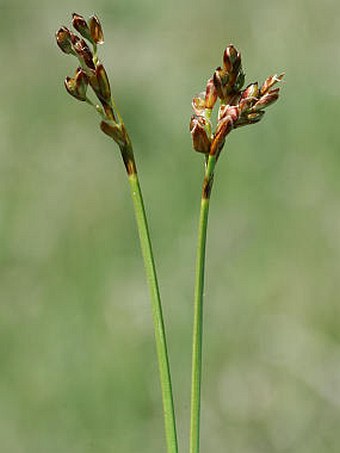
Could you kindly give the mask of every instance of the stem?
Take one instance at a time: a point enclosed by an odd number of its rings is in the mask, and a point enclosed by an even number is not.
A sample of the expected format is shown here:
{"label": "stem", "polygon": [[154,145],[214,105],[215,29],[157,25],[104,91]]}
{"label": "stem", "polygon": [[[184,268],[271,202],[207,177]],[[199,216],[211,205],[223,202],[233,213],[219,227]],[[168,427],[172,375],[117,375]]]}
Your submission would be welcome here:
{"label": "stem", "polygon": [[199,224],[196,264],[195,291],[194,296],[194,317],[192,353],[191,409],[190,432],[190,453],[199,453],[200,443],[200,423],[201,401],[202,362],[203,313],[204,280],[205,268],[205,256],[207,231],[210,195],[213,182],[214,170],[216,163],[216,156],[209,156],[207,161],[204,178],[201,202]]}
{"label": "stem", "polygon": [[172,388],[170,370],[166,339],[165,329],[162,311],[159,288],[157,278],[153,254],[145,210],[144,204],[136,170],[128,175],[137,223],[140,241],[148,282],[151,298],[154,327],[160,377],[163,405],[165,429],[168,453],[177,453],[178,449],[176,427]]}

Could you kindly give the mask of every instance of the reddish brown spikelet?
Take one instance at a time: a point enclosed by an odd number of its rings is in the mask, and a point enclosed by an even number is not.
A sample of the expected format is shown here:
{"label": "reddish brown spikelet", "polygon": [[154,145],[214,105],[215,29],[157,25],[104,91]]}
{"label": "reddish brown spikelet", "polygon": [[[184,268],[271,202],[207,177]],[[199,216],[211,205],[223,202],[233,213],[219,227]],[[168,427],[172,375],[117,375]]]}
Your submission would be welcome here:
{"label": "reddish brown spikelet", "polygon": [[210,150],[210,155],[214,155],[218,156],[223,147],[225,140],[226,136],[230,133],[233,128],[233,121],[230,116],[227,116],[221,120],[218,124],[216,131]]}
{"label": "reddish brown spikelet", "polygon": [[218,96],[216,88],[213,79],[214,78],[210,78],[207,83],[206,87],[205,98],[205,108],[209,109],[213,109],[214,106],[218,98]]}
{"label": "reddish brown spikelet", "polygon": [[240,111],[243,112],[248,111],[257,101],[257,99],[255,98],[248,98],[244,99],[241,99],[240,103],[239,104]]}
{"label": "reddish brown spikelet", "polygon": [[70,30],[71,41],[74,47],[76,44],[76,43],[80,41],[80,38],[75,34],[71,31]]}
{"label": "reddish brown spikelet", "polygon": [[229,75],[223,71],[221,67],[218,67],[215,71],[213,75],[213,81],[217,94],[220,99],[224,99],[226,96],[227,92],[226,88],[226,84],[227,84],[229,79]]}
{"label": "reddish brown spikelet", "polygon": [[124,130],[115,122],[111,120],[102,120],[100,124],[100,127],[102,131],[103,132],[114,140],[118,145],[122,146],[126,145],[126,138],[124,132]]}
{"label": "reddish brown spikelet", "polygon": [[91,41],[92,41],[89,27],[84,17],[76,13],[73,13],[72,18],[72,23],[74,28],[80,33],[82,37]]}
{"label": "reddish brown spikelet", "polygon": [[202,95],[197,95],[199,96],[195,96],[192,101],[192,107],[196,115],[201,116],[204,114],[204,110],[206,107],[205,101],[202,97]]}
{"label": "reddish brown spikelet", "polygon": [[223,63],[225,70],[229,73],[236,73],[240,69],[241,63],[241,55],[233,45],[228,45],[230,46],[227,46],[224,52],[223,59]]}
{"label": "reddish brown spikelet", "polygon": [[226,116],[228,116],[231,118],[233,122],[236,122],[240,115],[240,110],[239,106],[229,106],[227,107]]}
{"label": "reddish brown spikelet", "polygon": [[85,72],[80,68],[78,68],[74,78],[66,77],[64,83],[65,87],[69,94],[78,100],[82,101],[86,101],[86,95],[88,83],[88,78]]}
{"label": "reddish brown spikelet", "polygon": [[264,111],[260,111],[258,112],[241,114],[239,118],[234,124],[234,128],[242,127],[242,126],[254,124],[260,121],[263,116],[265,112]]}
{"label": "reddish brown spikelet", "polygon": [[111,92],[109,80],[107,74],[103,65],[102,64],[98,64],[96,68],[96,74],[99,87],[100,95],[106,102],[110,102],[111,100]]}
{"label": "reddish brown spikelet", "polygon": [[261,119],[265,112],[263,111],[259,111],[254,113],[249,113],[247,116],[248,124],[253,124],[261,120]]}
{"label": "reddish brown spikelet", "polygon": [[90,49],[84,40],[85,39],[80,39],[76,37],[75,41],[74,46],[73,45],[75,51],[84,62],[87,67],[91,69],[95,70],[95,65],[93,61],[93,55]]}
{"label": "reddish brown spikelet", "polygon": [[91,71],[89,82],[91,86],[95,92],[103,107],[106,115],[109,119],[115,121],[115,116],[112,107],[111,91],[108,77],[104,67],[100,62],[96,67],[95,71]]}
{"label": "reddish brown spikelet", "polygon": [[56,33],[56,40],[57,44],[62,51],[66,54],[70,54],[74,53],[73,49],[72,48],[71,34],[70,30],[66,27],[61,27]]}
{"label": "reddish brown spikelet", "polygon": [[211,144],[211,140],[208,135],[205,126],[205,118],[197,116],[193,116],[190,123],[190,129],[192,137],[193,148],[198,152],[206,154],[209,154]]}
{"label": "reddish brown spikelet", "polygon": [[78,68],[76,72],[75,79],[76,83],[81,89],[84,93],[85,95],[89,82],[89,81],[88,77],[86,73],[83,69],[79,68]]}
{"label": "reddish brown spikelet", "polygon": [[89,21],[89,25],[91,37],[96,44],[103,44],[104,42],[104,36],[102,27],[100,22],[97,16],[95,15],[94,15],[90,17]]}
{"label": "reddish brown spikelet", "polygon": [[271,89],[273,85],[279,82],[281,82],[284,77],[285,73],[281,73],[280,75],[275,74],[267,78],[261,87],[261,91],[260,89],[261,95],[262,95],[266,93]]}
{"label": "reddish brown spikelet", "polygon": [[241,95],[241,99],[252,98],[257,98],[259,95],[259,90],[258,83],[256,82],[248,85],[243,91]]}
{"label": "reddish brown spikelet", "polygon": [[276,91],[272,92],[270,92],[262,96],[255,104],[251,110],[255,112],[261,110],[267,107],[272,104],[278,99],[279,95],[280,94]]}

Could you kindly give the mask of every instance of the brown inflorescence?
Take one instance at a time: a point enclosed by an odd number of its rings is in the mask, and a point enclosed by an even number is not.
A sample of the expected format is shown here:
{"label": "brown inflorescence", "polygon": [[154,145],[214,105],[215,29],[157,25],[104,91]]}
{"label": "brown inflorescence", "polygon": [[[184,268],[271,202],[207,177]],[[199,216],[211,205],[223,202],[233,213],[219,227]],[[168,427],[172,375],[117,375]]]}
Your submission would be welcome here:
{"label": "brown inflorescence", "polygon": [[74,13],[72,16],[72,23],[73,27],[78,34],[73,32],[65,26],[61,27],[56,33],[56,38],[57,44],[63,53],[72,55],[77,58],[80,65],[77,69],[74,77],[66,77],[64,84],[68,93],[79,101],[85,101],[90,104],[94,105],[87,96],[87,89],[89,85],[92,89],[94,94],[99,102],[95,107],[97,112],[101,115],[101,120],[100,127],[103,132],[113,138],[120,147],[128,145],[129,139],[126,130],[121,122],[116,120],[116,114],[112,98],[110,85],[106,70],[101,62],[97,59],[97,44],[103,44],[104,38],[102,27],[97,16],[91,16],[87,22],[82,15]]}
{"label": "brown inflorescence", "polygon": [[[246,88],[242,90],[245,78],[241,61],[241,55],[233,45],[228,45],[225,50],[223,56],[223,65],[217,68],[207,83],[205,92],[194,98],[192,104],[195,114],[191,117],[190,128],[192,137],[193,147],[198,152],[218,157],[222,149],[228,134],[235,128],[256,123],[263,117],[265,108],[274,103],[279,97],[279,88],[272,87],[283,79],[284,73],[268,77],[260,88],[257,82],[249,84]],[[211,112],[219,98],[220,102],[216,128],[212,132]]]}

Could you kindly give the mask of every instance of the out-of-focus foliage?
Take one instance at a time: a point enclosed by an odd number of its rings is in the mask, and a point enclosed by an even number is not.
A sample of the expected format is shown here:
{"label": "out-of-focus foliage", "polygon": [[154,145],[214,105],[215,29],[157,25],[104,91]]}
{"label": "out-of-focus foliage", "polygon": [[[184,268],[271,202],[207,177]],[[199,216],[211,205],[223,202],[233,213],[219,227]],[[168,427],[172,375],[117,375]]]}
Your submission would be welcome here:
{"label": "out-of-focus foliage", "polygon": [[193,270],[203,158],[192,150],[188,129],[192,96],[202,90],[220,60],[224,47],[232,41],[241,51],[248,81],[262,80],[270,73],[287,71],[281,98],[258,125],[232,132],[219,163],[212,200],[208,247],[205,316],[202,452],[273,453],[337,453],[340,447],[340,234],[339,37],[340,3],[333,1],[223,1],[176,0],[169,2],[146,0],[30,2],[6,0],[0,4],[0,50],[1,54],[0,99],[0,451],[11,453],[147,453],[164,451],[163,425],[149,301],[134,220],[123,166],[113,142],[102,134],[94,112],[65,94],[63,78],[74,73],[75,61],[59,52],[54,41],[54,32],[61,24],[69,25],[71,12],[100,15],[106,39],[101,55],[110,76],[112,88],[133,140],[152,230],[167,323],[182,449],[187,448],[189,397]]}

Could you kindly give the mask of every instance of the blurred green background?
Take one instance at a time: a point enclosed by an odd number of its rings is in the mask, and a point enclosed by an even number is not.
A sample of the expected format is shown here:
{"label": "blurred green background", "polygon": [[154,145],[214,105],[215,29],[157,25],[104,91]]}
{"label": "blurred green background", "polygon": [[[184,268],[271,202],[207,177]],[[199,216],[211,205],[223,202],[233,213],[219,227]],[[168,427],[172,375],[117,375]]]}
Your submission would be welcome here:
{"label": "blurred green background", "polygon": [[0,49],[2,59],[0,93],[0,452],[9,453],[165,452],[159,387],[149,300],[127,181],[114,144],[98,130],[98,119],[90,109],[69,97],[63,87],[64,76],[73,74],[75,61],[58,51],[53,34],[60,25],[69,25],[72,11],[88,16],[96,11],[103,23],[106,41],[100,53],[109,73],[114,93],[133,140],[149,216],[164,303],[178,415],[181,451],[187,451],[191,347],[193,268],[203,163],[202,156],[192,151],[188,129],[192,96],[200,92],[221,58],[224,47],[232,41],[241,51],[248,81],[261,80],[272,73],[287,71],[280,101],[267,112],[261,124],[232,133],[218,167],[212,200],[208,247],[205,315],[202,452],[221,453],[315,453],[340,451],[340,154],[339,150],[340,2],[333,1],[299,0],[274,1],[176,0],[169,2],[145,0],[31,2],[0,0]]}

